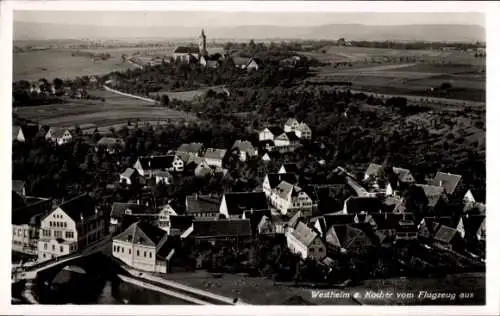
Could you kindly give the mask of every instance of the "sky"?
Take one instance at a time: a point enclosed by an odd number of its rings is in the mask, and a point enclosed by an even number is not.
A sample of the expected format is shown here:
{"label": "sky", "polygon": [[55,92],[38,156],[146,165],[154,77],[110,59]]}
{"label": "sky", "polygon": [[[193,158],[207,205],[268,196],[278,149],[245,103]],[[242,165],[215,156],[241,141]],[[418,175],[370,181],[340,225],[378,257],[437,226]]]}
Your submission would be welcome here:
{"label": "sky", "polygon": [[374,12],[364,13],[359,12],[353,13],[344,13],[331,12],[323,13],[301,12],[200,12],[193,11],[161,12],[134,12],[70,11],[14,11],[14,21],[27,22],[50,23],[68,25],[121,26],[179,26],[190,27],[207,26],[218,27],[244,25],[289,26],[310,26],[330,24],[355,24],[378,25],[438,24],[469,24],[485,26],[485,16],[481,13],[445,13],[441,12],[433,13],[391,13],[378,13]]}

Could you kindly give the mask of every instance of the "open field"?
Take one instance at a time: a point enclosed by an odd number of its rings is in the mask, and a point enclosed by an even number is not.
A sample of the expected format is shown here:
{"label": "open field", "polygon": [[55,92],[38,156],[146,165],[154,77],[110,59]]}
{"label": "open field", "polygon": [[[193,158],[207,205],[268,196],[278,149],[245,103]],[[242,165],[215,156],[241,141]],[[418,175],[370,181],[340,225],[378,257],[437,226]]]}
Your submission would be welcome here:
{"label": "open field", "polygon": [[358,62],[378,58],[382,58],[386,57],[390,58],[409,57],[415,57],[427,61],[436,61],[445,60],[455,63],[477,65],[485,64],[485,58],[475,58],[473,54],[468,52],[454,51],[422,50],[407,50],[375,48],[359,47],[352,47],[336,46],[330,45],[316,51],[308,52],[301,52],[301,54],[312,57],[324,62]]}
{"label": "open field", "polygon": [[202,97],[207,91],[212,90],[218,92],[222,92],[223,86],[212,86],[208,87],[203,87],[195,90],[185,91],[174,92],[166,91],[160,91],[157,93],[150,93],[150,97],[155,97],[157,94],[162,95],[168,95],[170,100],[171,99],[175,99],[181,101],[190,101],[196,98],[197,97]]}
{"label": "open field", "polygon": [[480,66],[466,66],[439,65],[416,63],[411,64],[388,65],[374,66],[367,66],[362,68],[338,70],[330,67],[325,67],[318,69],[314,77],[308,81],[318,83],[331,81],[338,82],[352,82],[351,88],[354,90],[367,91],[377,93],[401,95],[428,96],[426,90],[439,87],[443,83],[450,83],[455,90],[445,97],[453,99],[460,99],[472,101],[485,101],[486,93],[486,85],[485,74]]}
{"label": "open field", "polygon": [[106,102],[96,101],[93,103],[88,101],[82,102],[74,99],[71,103],[61,104],[57,104],[34,107],[23,107],[15,109],[15,113],[21,117],[36,121],[50,126],[65,127],[71,127],[78,125],[83,129],[93,129],[97,127],[104,128],[115,127],[125,124],[130,120],[134,120],[147,121],[152,123],[160,121],[177,120],[182,119],[191,120],[196,118],[191,114],[161,107],[156,106],[149,103],[135,99],[117,95],[103,90],[90,91],[90,94],[106,98]]}
{"label": "open field", "polygon": [[81,56],[71,56],[71,50],[45,50],[32,52],[15,53],[13,57],[13,81],[26,80],[30,81],[45,78],[50,81],[55,78],[68,79],[74,78],[78,76],[105,74],[114,71],[119,71],[134,67],[128,63],[121,63],[121,57],[112,55],[110,59],[106,60],[99,60],[94,63],[91,59]]}
{"label": "open field", "polygon": [[[150,47],[127,47],[105,48],[97,48],[83,49],[80,51],[96,53],[108,53],[114,56],[121,57],[122,54],[129,55],[129,56],[137,53],[143,56],[159,55],[160,56],[171,56],[173,52],[177,46],[173,45],[172,46]],[[212,54],[217,52],[221,52],[224,50],[220,47],[207,47],[208,54]]]}

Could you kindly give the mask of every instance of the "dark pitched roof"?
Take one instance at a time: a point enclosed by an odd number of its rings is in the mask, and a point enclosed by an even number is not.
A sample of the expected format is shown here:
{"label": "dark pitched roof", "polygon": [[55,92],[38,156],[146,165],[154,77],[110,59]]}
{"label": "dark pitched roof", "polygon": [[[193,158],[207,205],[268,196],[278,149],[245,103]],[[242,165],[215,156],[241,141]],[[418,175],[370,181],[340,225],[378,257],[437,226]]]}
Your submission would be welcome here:
{"label": "dark pitched roof", "polygon": [[251,155],[255,154],[255,149],[251,142],[250,141],[246,141],[236,140],[232,147],[232,149],[238,148],[237,149],[239,150],[247,153]]}
{"label": "dark pitched roof", "polygon": [[250,210],[252,209],[257,210],[268,209],[267,199],[264,192],[232,192],[230,193],[225,193],[224,195],[229,216],[230,215],[242,215],[245,210]]}
{"label": "dark pitched roof", "polygon": [[265,209],[263,210],[259,210],[245,211],[244,214],[245,218],[250,220],[251,227],[254,234],[257,230],[257,228],[263,217],[266,216],[267,218],[271,218],[271,210],[269,209]]}
{"label": "dark pitched roof", "polygon": [[24,137],[26,140],[30,140],[31,139],[38,133],[39,127],[38,125],[30,124],[29,125],[25,125],[21,127]]}
{"label": "dark pitched roof", "polygon": [[287,132],[286,135],[288,137],[289,141],[297,141],[301,139],[296,135],[296,133],[295,132]]}
{"label": "dark pitched roof", "polygon": [[63,211],[76,222],[79,222],[83,219],[95,215],[96,211],[96,207],[95,202],[88,194],[83,194],[72,199],[65,202],[58,206]]}
{"label": "dark pitched roof", "polygon": [[444,187],[436,186],[434,185],[416,184],[416,186],[422,188],[428,200],[428,206],[431,207],[435,207],[443,195],[444,195],[445,191]]}
{"label": "dark pitched roof", "polygon": [[333,225],[328,231],[325,238],[328,243],[337,247],[341,248],[348,249],[351,244],[359,237],[365,238],[369,245],[373,244],[371,238],[366,234],[364,230],[354,226],[355,225]]}
{"label": "dark pitched roof", "polygon": [[17,225],[30,224],[35,225],[39,224],[42,218],[49,213],[52,209],[52,199],[38,199],[37,201],[14,209],[14,207],[12,211],[12,224]]}
{"label": "dark pitched roof", "polygon": [[23,197],[18,193],[13,190],[12,191],[12,208],[13,210],[26,205],[26,203]]}
{"label": "dark pitched roof", "polygon": [[220,159],[222,160],[225,156],[227,151],[226,149],[222,149],[208,148],[205,153],[204,156],[206,158],[216,159]]}
{"label": "dark pitched roof", "polygon": [[246,219],[237,219],[233,220],[202,220],[193,222],[193,233],[190,235],[197,237],[217,237],[248,236],[252,235],[251,225],[250,220]]}
{"label": "dark pitched roof", "polygon": [[249,58],[243,57],[235,57],[237,56],[231,58],[231,59],[234,64],[238,66],[247,66],[250,60]]}
{"label": "dark pitched roof", "polygon": [[446,244],[450,243],[453,239],[455,237],[458,235],[458,231],[454,228],[443,225],[440,225],[436,232],[435,231],[434,238],[435,240]]}
{"label": "dark pitched roof", "polygon": [[143,221],[138,221],[129,226],[125,231],[114,237],[114,240],[119,240],[136,244],[140,244],[150,246],[157,248],[161,247],[161,246],[166,239],[167,235],[165,231],[155,226]]}
{"label": "dark pitched roof", "polygon": [[178,229],[181,233],[183,232],[191,226],[194,220],[194,216],[176,215],[177,216],[170,216],[170,221],[171,229]]}
{"label": "dark pitched roof", "polygon": [[162,169],[166,169],[171,167],[173,162],[175,158],[175,155],[166,155],[162,156],[158,156],[140,157],[138,159],[143,169],[143,170]]}
{"label": "dark pitched roof", "polygon": [[295,227],[295,228],[291,234],[294,237],[300,242],[304,245],[308,247],[318,236],[318,233],[313,230],[303,223],[299,221]]}
{"label": "dark pitched roof", "polygon": [[205,195],[200,195],[198,196],[193,195],[189,196],[186,196],[186,213],[189,214],[195,212],[201,212],[212,213],[219,212],[219,208],[220,198],[215,198]]}
{"label": "dark pitched roof", "polygon": [[283,133],[284,133],[284,131],[281,127],[277,126],[271,126],[273,127],[268,127],[268,130],[275,136],[277,136]]}
{"label": "dark pitched roof", "polygon": [[320,226],[323,233],[326,233],[332,226],[337,225],[353,224],[354,222],[355,215],[353,214],[343,215],[345,214],[339,215],[332,215],[326,214],[322,216],[317,218],[319,221]]}
{"label": "dark pitched roof", "polygon": [[285,163],[281,166],[285,168],[286,173],[299,173],[299,170],[296,164],[294,163]]}
{"label": "dark pitched roof", "polygon": [[117,202],[113,203],[110,215],[113,218],[123,218],[124,215],[126,210],[128,209],[132,212],[132,216],[134,214],[142,214],[151,213],[151,209],[147,206],[142,204],[132,203],[126,203]]}
{"label": "dark pitched roof", "polygon": [[276,188],[282,181],[284,181],[293,185],[296,185],[298,182],[298,177],[295,173],[291,173],[290,172],[286,173],[271,173],[267,174],[268,182],[269,180],[270,188],[272,189]]}
{"label": "dark pitched roof", "polygon": [[373,213],[379,213],[382,209],[382,204],[380,200],[374,197],[351,197],[346,200],[347,212],[351,214],[359,213],[363,212],[372,214]]}
{"label": "dark pitched roof", "polygon": [[199,48],[196,46],[180,46],[176,48],[173,53],[188,54],[198,54],[199,52]]}
{"label": "dark pitched roof", "polygon": [[[402,168],[398,167],[392,167],[393,171],[398,177],[401,182],[414,182],[414,179],[409,169]],[[376,176],[381,171],[382,167],[382,165],[376,164],[374,163],[370,163],[366,171],[365,172],[366,175],[371,176]]]}
{"label": "dark pitched roof", "polygon": [[385,213],[383,214],[372,214],[372,220],[376,226],[376,230],[385,230],[389,229],[399,231],[406,230],[407,226],[412,226],[416,230],[416,223],[414,223],[414,219],[413,214],[409,213],[393,214],[395,213]]}
{"label": "dark pitched roof", "polygon": [[203,144],[201,143],[185,143],[187,144],[182,144],[177,150],[177,152],[196,153],[199,153],[203,148]]}
{"label": "dark pitched roof", "polygon": [[442,186],[445,190],[446,193],[450,195],[454,193],[456,188],[461,180],[461,175],[452,174],[448,173],[438,172],[437,173],[432,182],[433,185],[438,186]]}
{"label": "dark pitched roof", "polygon": [[23,191],[25,188],[25,182],[20,180],[12,180],[12,191],[13,191],[22,196],[23,195],[24,195]]}
{"label": "dark pitched roof", "polygon": [[483,222],[486,218],[486,216],[482,215],[471,215],[465,214],[467,215],[462,216],[462,219],[464,227],[465,232],[467,236],[475,236],[477,232],[483,223]]}

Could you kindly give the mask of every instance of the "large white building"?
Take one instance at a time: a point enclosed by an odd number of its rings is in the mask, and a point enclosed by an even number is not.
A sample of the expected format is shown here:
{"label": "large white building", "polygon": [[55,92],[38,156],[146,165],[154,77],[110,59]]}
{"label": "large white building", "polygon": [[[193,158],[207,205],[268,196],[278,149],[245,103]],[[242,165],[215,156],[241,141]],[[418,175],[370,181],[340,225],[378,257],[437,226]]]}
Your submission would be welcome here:
{"label": "large white building", "polygon": [[53,211],[49,213],[42,219],[40,227],[40,237],[38,243],[38,260],[43,261],[70,254],[79,251],[100,240],[105,234],[105,225],[102,212],[97,209],[95,203],[90,196],[84,194],[63,203]]}
{"label": "large white building", "polygon": [[175,251],[166,244],[168,237],[167,233],[163,230],[146,222],[138,221],[129,226],[125,231],[113,238],[113,257],[117,258],[129,266],[141,270],[151,272],[156,272],[167,273],[167,261],[172,257]]}

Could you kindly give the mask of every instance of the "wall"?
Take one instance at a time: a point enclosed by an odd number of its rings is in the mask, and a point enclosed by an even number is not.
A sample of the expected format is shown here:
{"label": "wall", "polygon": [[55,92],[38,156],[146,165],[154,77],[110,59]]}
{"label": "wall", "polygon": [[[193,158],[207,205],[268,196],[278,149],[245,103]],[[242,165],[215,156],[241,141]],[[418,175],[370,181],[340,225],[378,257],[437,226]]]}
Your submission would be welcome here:
{"label": "wall", "polygon": [[[155,264],[156,260],[156,251],[155,247],[130,243],[119,240],[113,240],[113,256],[121,260],[128,265],[135,268],[146,271],[153,272],[156,270]],[[144,256],[144,252],[146,252],[146,256]]]}
{"label": "wall", "polygon": [[158,102],[153,99],[147,98],[139,96],[126,93],[113,89],[105,85],[103,85],[104,89],[113,93],[129,97],[137,99],[144,101],[153,103],[157,103]]}

